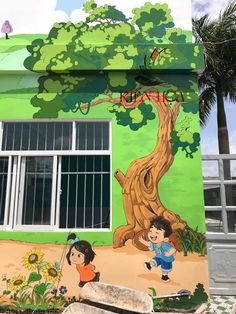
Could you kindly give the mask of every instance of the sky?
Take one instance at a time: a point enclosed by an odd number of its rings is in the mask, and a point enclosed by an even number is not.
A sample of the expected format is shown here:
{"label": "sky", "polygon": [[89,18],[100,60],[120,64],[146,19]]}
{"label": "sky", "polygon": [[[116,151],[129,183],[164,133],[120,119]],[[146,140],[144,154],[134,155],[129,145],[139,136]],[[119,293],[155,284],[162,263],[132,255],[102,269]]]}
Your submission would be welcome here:
{"label": "sky", "polygon": [[[47,33],[55,21],[69,21],[76,22],[85,18],[85,14],[82,9],[85,0],[6,0],[0,0],[0,25],[6,20],[10,20],[12,24],[15,33]],[[116,5],[118,9],[122,10],[129,16],[133,7],[142,5],[148,1],[152,3],[167,3],[171,9],[174,20],[177,26],[186,29],[191,29],[191,4],[192,6],[192,15],[196,17],[200,16],[205,13],[210,13],[212,17],[216,17],[221,9],[225,7],[226,4],[230,2],[230,0],[153,0],[101,0],[94,0],[98,5],[107,4]]]}
{"label": "sky", "polygon": [[[85,19],[85,14],[82,9],[85,0],[6,0],[0,0],[0,27],[6,19],[11,22],[13,29],[13,34],[32,33],[48,33],[50,29],[55,21],[71,21],[75,23],[81,20]],[[176,26],[186,30],[191,28],[191,12],[193,17],[199,17],[208,12],[212,18],[217,17],[219,13],[231,0],[153,0],[148,0],[150,2],[168,3],[171,10]],[[202,128],[201,136],[202,138],[202,154],[213,154],[218,153],[216,117],[215,107],[206,127]],[[236,154],[236,125],[235,121],[236,113],[236,105],[226,101],[226,110],[228,122],[231,152]],[[113,5],[116,4],[117,8],[125,12],[126,16],[131,16],[133,7],[143,5],[147,0],[94,0],[98,5],[109,4]],[[0,34],[1,37],[5,34]]]}
{"label": "sky", "polygon": [[[203,154],[218,154],[218,142],[217,137],[218,133],[217,128],[217,114],[216,107],[214,107],[209,118],[205,127],[202,127],[201,134],[201,148]],[[209,14],[211,18],[216,18],[221,10],[222,10],[232,1],[228,0],[192,0],[192,16],[196,18],[200,17],[205,14]],[[229,133],[230,145],[230,152],[236,155],[236,104],[234,104],[228,100],[226,100],[225,104],[227,119]]]}
{"label": "sky", "polygon": [[232,0],[192,0],[192,15],[195,17],[199,17],[206,13],[210,14],[210,16],[214,18],[218,16],[219,12],[227,6],[231,1]]}
{"label": "sky", "polygon": [[[11,22],[15,34],[30,33],[48,33],[54,22],[61,22],[70,20],[74,23],[85,19],[85,13],[82,9],[85,0],[6,0],[0,0],[0,25],[2,25],[5,20],[9,20]],[[158,0],[159,4],[160,3],[167,3],[171,10],[176,26],[185,29],[191,29],[191,0]],[[148,1],[143,0],[95,0],[98,5],[102,5],[107,4],[114,5],[128,16],[132,16],[132,8],[141,6]],[[148,0],[152,3],[156,3],[156,0]],[[183,11],[184,13],[184,19],[183,16]]]}

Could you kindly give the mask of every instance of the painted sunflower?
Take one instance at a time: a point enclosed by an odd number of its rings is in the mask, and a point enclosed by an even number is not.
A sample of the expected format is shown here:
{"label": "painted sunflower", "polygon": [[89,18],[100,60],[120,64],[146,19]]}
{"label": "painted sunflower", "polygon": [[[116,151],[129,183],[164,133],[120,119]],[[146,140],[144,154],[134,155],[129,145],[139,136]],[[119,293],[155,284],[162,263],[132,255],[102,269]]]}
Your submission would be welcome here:
{"label": "painted sunflower", "polygon": [[27,252],[25,256],[23,258],[23,264],[27,269],[32,270],[36,269],[38,264],[41,263],[44,255],[41,251],[36,249],[32,249],[31,251]]}
{"label": "painted sunflower", "polygon": [[55,267],[56,266],[52,263],[48,263],[42,270],[42,271],[44,275],[45,280],[50,282],[54,282],[59,281],[62,275],[61,272],[62,272],[60,268],[59,269]]}
{"label": "painted sunflower", "polygon": [[25,277],[21,275],[19,275],[17,276],[12,278],[9,283],[9,289],[13,291],[18,290],[23,287],[27,285],[27,282]]}

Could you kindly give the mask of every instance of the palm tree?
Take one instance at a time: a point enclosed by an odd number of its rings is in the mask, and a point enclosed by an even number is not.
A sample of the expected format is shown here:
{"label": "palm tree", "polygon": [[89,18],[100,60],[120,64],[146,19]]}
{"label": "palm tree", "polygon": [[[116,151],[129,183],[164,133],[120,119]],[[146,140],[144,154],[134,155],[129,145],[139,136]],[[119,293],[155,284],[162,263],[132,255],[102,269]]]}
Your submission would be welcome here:
{"label": "palm tree", "polygon": [[[236,1],[234,0],[224,10],[217,19],[211,20],[207,14],[197,20],[193,20],[193,31],[196,41],[204,45],[205,70],[200,74],[199,81],[200,100],[199,98],[201,124],[205,125],[213,107],[216,103],[217,109],[217,117],[219,152],[219,154],[230,154],[230,149],[227,122],[225,110],[225,101],[227,97],[233,102],[236,102]],[[228,212],[228,232],[235,232],[235,221],[236,219],[235,212]],[[231,179],[230,160],[223,160],[224,176],[225,179]],[[232,200],[232,185],[226,191],[226,199]]]}
{"label": "palm tree", "polygon": [[201,124],[205,125],[213,107],[216,103],[217,109],[218,141],[220,154],[230,154],[230,149],[225,107],[225,101],[227,97],[234,102],[236,101],[236,1],[234,0],[228,5],[222,13],[220,13],[218,18],[214,20],[210,19],[208,14],[197,20],[193,20],[193,33],[197,42],[203,43],[204,47],[205,69],[200,75],[199,79],[200,99],[200,112]]}

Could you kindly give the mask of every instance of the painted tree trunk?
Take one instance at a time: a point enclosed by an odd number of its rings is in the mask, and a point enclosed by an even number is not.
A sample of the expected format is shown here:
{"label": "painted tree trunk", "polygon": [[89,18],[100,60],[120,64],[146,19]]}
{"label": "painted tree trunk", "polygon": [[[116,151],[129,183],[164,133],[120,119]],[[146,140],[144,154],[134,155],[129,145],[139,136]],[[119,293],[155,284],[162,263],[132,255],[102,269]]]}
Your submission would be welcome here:
{"label": "painted tree trunk", "polygon": [[178,111],[175,111],[166,104],[157,102],[154,95],[151,100],[158,113],[159,119],[159,127],[156,146],[151,154],[145,157],[133,161],[129,167],[125,176],[120,170],[116,171],[115,175],[122,188],[123,204],[127,221],[127,225],[118,227],[115,231],[114,236],[114,248],[123,246],[127,239],[132,239],[135,246],[143,251],[148,249],[139,240],[142,235],[145,239],[151,220],[156,217],[161,216],[170,221],[173,232],[171,238],[178,250],[178,240],[177,229],[184,229],[186,223],[177,215],[163,205],[160,199],[158,191],[158,184],[164,174],[168,171],[174,160],[172,153],[172,145],[170,139],[171,132],[174,128],[175,121],[178,115]]}

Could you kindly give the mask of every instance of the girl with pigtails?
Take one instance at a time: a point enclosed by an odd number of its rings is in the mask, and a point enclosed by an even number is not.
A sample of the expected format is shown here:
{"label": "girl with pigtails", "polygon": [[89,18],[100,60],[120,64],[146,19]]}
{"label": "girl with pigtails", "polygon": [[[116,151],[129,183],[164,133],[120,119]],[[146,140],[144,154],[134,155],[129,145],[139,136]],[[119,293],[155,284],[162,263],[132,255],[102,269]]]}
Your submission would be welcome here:
{"label": "girl with pigtails", "polygon": [[95,253],[92,248],[89,242],[82,240],[81,241],[78,237],[77,238],[75,233],[73,233],[68,236],[67,241],[71,239],[71,245],[67,254],[66,253],[66,258],[68,262],[69,265],[74,264],[76,265],[76,268],[79,273],[80,277],[79,287],[83,287],[87,282],[92,282],[99,281],[100,274],[101,273],[93,271],[95,270],[95,266],[91,264],[95,256]]}

